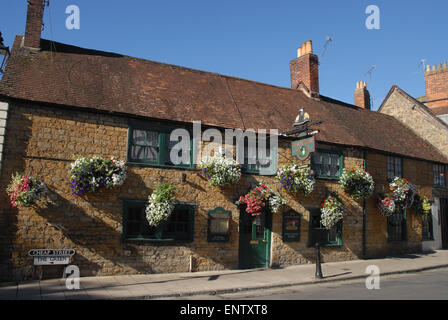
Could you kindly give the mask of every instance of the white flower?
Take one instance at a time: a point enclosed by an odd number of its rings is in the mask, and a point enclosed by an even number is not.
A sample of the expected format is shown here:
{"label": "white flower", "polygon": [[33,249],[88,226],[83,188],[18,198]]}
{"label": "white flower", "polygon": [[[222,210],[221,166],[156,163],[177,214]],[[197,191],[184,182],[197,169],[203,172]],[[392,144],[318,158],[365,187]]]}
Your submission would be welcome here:
{"label": "white flower", "polygon": [[210,185],[215,186],[222,186],[226,184],[233,184],[239,181],[241,177],[241,170],[235,160],[227,158],[224,155],[216,154],[212,157],[206,157],[205,159],[201,160],[198,166],[201,170],[202,175],[209,179]]}

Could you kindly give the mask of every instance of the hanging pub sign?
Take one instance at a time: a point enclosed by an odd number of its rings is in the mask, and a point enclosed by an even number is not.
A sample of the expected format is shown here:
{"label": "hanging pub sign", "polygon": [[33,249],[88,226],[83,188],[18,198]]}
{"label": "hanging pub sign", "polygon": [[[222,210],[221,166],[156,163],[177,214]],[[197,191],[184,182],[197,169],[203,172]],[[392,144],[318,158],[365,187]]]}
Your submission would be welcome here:
{"label": "hanging pub sign", "polygon": [[224,242],[229,241],[231,212],[226,210],[221,207],[218,207],[208,212],[208,242]]}
{"label": "hanging pub sign", "polygon": [[300,214],[293,210],[289,210],[289,211],[283,213],[283,241],[286,242],[299,242],[300,240]]}
{"label": "hanging pub sign", "polygon": [[295,141],[292,142],[291,151],[292,149],[292,155],[296,157],[301,161],[305,160],[309,157],[312,152],[315,152],[315,137],[313,136],[309,136],[308,138],[304,138],[308,135],[304,134],[299,135],[299,140]]}

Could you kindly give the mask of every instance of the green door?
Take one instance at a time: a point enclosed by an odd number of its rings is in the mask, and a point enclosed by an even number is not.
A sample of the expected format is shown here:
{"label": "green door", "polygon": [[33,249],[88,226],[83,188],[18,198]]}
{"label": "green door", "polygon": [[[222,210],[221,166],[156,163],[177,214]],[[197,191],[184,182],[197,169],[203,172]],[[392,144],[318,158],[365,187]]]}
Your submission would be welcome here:
{"label": "green door", "polygon": [[269,267],[270,260],[271,238],[271,233],[272,217],[270,211],[264,212],[258,216],[254,217],[247,213],[245,209],[241,209],[240,216],[239,260],[239,267],[243,269]]}

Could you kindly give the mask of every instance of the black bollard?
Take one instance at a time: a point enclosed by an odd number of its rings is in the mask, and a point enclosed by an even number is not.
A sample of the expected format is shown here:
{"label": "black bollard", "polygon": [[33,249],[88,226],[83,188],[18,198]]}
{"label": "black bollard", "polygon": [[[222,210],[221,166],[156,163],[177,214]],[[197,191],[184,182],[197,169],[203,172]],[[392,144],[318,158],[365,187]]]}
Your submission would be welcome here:
{"label": "black bollard", "polygon": [[322,279],[323,277],[321,267],[320,251],[320,247],[319,243],[316,243],[316,271],[315,278]]}

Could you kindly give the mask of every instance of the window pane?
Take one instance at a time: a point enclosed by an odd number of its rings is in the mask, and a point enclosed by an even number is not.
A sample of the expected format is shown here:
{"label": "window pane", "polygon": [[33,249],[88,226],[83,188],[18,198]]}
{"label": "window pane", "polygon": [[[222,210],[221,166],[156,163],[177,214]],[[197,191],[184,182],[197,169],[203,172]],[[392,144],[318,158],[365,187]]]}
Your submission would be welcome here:
{"label": "window pane", "polygon": [[139,130],[135,129],[132,133],[131,154],[130,153],[131,160],[157,162],[158,144],[158,133],[153,131],[143,130]]}
{"label": "window pane", "polygon": [[312,161],[312,167],[318,177],[323,177],[338,178],[340,170],[340,155],[336,153],[314,153],[311,159]]}

